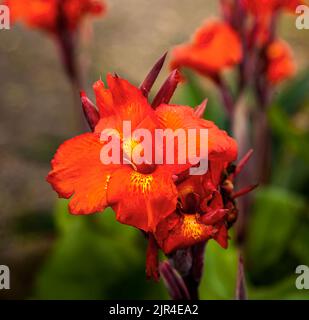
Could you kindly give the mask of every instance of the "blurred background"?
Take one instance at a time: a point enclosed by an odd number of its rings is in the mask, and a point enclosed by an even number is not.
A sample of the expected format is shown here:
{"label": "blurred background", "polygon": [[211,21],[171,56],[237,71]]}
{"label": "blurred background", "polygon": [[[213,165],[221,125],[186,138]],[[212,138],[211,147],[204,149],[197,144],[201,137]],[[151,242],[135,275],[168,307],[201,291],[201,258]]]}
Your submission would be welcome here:
{"label": "blurred background", "polygon": [[[110,299],[114,298],[149,299],[169,298],[162,284],[146,280],[144,275],[146,242],[139,232],[116,222],[111,211],[89,217],[70,216],[67,211],[67,202],[56,199],[56,195],[45,181],[53,155],[60,143],[81,132],[77,117],[80,105],[62,69],[55,43],[43,33],[16,24],[11,30],[0,30],[0,264],[9,265],[11,272],[11,290],[0,290],[0,299]],[[281,35],[292,46],[298,67],[298,76],[278,87],[269,116],[273,136],[272,185],[260,188],[254,194],[254,204],[245,254],[249,299],[309,299],[308,291],[295,289],[295,268],[301,264],[309,265],[309,208],[308,204],[309,158],[309,51],[308,30],[296,30],[294,16],[284,16],[280,24]],[[93,98],[92,83],[108,72],[115,72],[138,86],[155,61],[165,52],[175,45],[187,41],[196,28],[206,19],[219,14],[219,1],[192,0],[109,0],[107,15],[103,18],[86,22],[81,31],[79,58],[83,66],[85,91]],[[200,291],[202,299],[234,299],[237,264],[237,251],[232,241],[227,251],[212,242],[207,246],[205,272]],[[213,84],[196,75],[191,82],[179,86],[173,102],[195,106],[208,96],[207,118],[214,120],[223,129],[226,125],[225,114]],[[154,93],[168,72],[167,64],[154,88]]]}

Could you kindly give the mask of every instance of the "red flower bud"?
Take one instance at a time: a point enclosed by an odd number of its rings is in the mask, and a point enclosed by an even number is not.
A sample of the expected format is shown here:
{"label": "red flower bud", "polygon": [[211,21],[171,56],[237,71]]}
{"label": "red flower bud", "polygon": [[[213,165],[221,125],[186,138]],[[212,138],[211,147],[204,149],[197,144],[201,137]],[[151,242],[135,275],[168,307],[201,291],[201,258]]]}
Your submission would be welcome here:
{"label": "red flower bud", "polygon": [[83,112],[91,130],[94,131],[94,129],[99,120],[99,113],[96,107],[86,95],[84,91],[81,91],[80,94],[82,104]]}
{"label": "red flower bud", "polygon": [[181,78],[179,73],[177,70],[173,70],[165,82],[160,89],[158,93],[155,97],[152,103],[152,106],[155,110],[160,104],[164,104],[169,103],[169,102],[173,95]]}
{"label": "red flower bud", "polygon": [[148,74],[143,82],[140,86],[140,89],[145,97],[148,97],[148,95],[161,70],[163,66],[164,62],[166,58],[167,52],[156,62],[156,63]]}

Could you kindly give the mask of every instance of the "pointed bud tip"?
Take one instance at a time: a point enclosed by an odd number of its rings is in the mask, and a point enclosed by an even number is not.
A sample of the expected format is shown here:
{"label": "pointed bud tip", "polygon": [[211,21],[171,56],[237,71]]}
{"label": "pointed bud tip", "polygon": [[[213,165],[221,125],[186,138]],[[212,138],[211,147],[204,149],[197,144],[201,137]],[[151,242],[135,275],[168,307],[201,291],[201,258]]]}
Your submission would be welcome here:
{"label": "pointed bud tip", "polygon": [[252,148],[243,156],[243,158],[239,160],[238,165],[237,163],[236,168],[234,173],[234,177],[238,175],[244,168],[246,164],[247,164],[251,157],[254,151]]}
{"label": "pointed bud tip", "polygon": [[169,103],[169,102],[173,95],[176,89],[178,84],[181,80],[181,76],[180,72],[176,69],[174,69],[169,75],[168,77],[164,83],[155,97],[152,103],[152,106],[155,110],[160,104],[165,103]]}
{"label": "pointed bud tip", "polygon": [[171,78],[172,78],[178,81],[179,82],[180,82],[182,77],[181,78],[181,74],[178,69],[175,69],[171,72],[170,77]]}
{"label": "pointed bud tip", "polygon": [[250,149],[249,149],[246,155],[248,157],[252,157],[250,156],[254,153],[254,149],[252,148]]}
{"label": "pointed bud tip", "polygon": [[203,118],[204,115],[207,107],[208,102],[208,98],[207,98],[203,100],[202,103],[195,108],[194,111],[195,116],[200,117],[198,118]]}
{"label": "pointed bud tip", "polygon": [[140,86],[140,88],[142,92],[145,97],[148,97],[148,95],[153,86],[153,85],[157,78],[162,68],[166,58],[167,54],[167,52],[165,52],[162,57],[158,60],[152,68],[147,75],[145,79]]}
{"label": "pointed bud tip", "polygon": [[93,131],[100,118],[99,113],[96,107],[88,97],[84,91],[80,91],[80,95],[82,108],[84,113],[84,115],[92,131]]}
{"label": "pointed bud tip", "polygon": [[168,53],[168,51],[167,51],[162,55],[161,59],[165,59]]}
{"label": "pointed bud tip", "polygon": [[260,185],[258,183],[247,187],[246,187],[239,191],[234,193],[232,196],[232,199],[236,199],[237,198],[245,195],[249,193],[255,189]]}
{"label": "pointed bud tip", "polygon": [[155,65],[156,66],[160,67],[158,66],[162,65],[160,66],[162,67],[166,59],[168,52],[167,50],[159,59]]}

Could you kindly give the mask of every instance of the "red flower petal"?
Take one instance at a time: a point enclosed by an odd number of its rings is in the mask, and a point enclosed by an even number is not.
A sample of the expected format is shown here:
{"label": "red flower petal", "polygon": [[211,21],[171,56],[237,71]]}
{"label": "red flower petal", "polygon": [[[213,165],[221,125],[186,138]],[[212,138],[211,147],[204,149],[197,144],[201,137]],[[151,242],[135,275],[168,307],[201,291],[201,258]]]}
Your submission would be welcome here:
{"label": "red flower petal", "polygon": [[296,67],[294,61],[292,57],[292,52],[289,46],[283,41],[277,40],[272,42],[267,49],[268,66],[267,71],[267,77],[269,81],[273,84],[277,84],[290,77],[294,75],[296,71]]}
{"label": "red flower petal", "polygon": [[59,196],[65,198],[69,198],[73,196],[69,205],[70,212],[73,214],[87,214],[97,212],[104,210],[107,205],[107,190],[110,177],[113,171],[118,166],[111,166],[103,165],[100,160],[100,153],[102,146],[97,135],[90,133],[86,133],[64,142],[59,148],[52,161],[52,169],[47,178],[47,180],[52,186]]}
{"label": "red flower petal", "polygon": [[111,128],[116,129],[122,133],[123,121],[131,121],[132,130],[136,129],[146,117],[151,117],[155,123],[155,118],[154,111],[151,107],[139,88],[135,87],[126,80],[109,74],[107,77],[108,89],[104,87],[103,81],[97,81],[93,87],[96,95],[97,105],[99,109],[101,118],[96,128],[96,132],[100,132],[107,128]]}
{"label": "red flower petal", "polygon": [[116,213],[116,217],[118,221],[125,224],[134,226],[147,232],[154,232],[159,222],[164,219],[176,209],[177,197],[177,191],[172,179],[170,172],[166,171],[162,167],[158,166],[156,170],[150,174],[143,174],[134,170],[129,166],[122,166],[122,168],[114,173],[109,184],[108,195],[108,199]]}
{"label": "red flower petal", "polygon": [[55,33],[58,32],[58,20],[61,8],[67,28],[71,30],[76,30],[76,29],[84,17],[90,14],[95,15],[103,14],[105,10],[105,6],[103,1],[95,0],[68,0],[64,1],[52,0],[5,0],[4,4],[8,5],[10,9],[12,21],[21,21],[31,27],[38,28],[51,33]]}
{"label": "red flower petal", "polygon": [[[211,76],[220,72],[225,68],[233,66],[241,61],[242,57],[242,49],[240,40],[236,32],[226,23],[218,21],[212,21],[206,23],[199,29],[196,32],[191,43],[176,47],[172,53],[173,58],[171,64],[172,69],[185,67],[193,69],[205,75],[209,75]],[[229,49],[226,51],[226,45],[228,42]]]}
{"label": "red flower petal", "polygon": [[226,249],[228,246],[228,232],[226,226],[223,224],[222,224],[219,229],[218,233],[214,236],[214,239],[219,243],[222,248]]}
{"label": "red flower petal", "polygon": [[277,10],[283,9],[288,10],[294,13],[295,13],[296,7],[299,5],[304,4],[304,1],[300,0],[242,0],[242,5],[253,14],[256,15],[264,16],[269,15],[273,13]]}
{"label": "red flower petal", "polygon": [[[178,129],[196,129],[197,135],[196,143],[197,149],[189,150],[188,154],[189,160],[191,156],[200,155],[200,140],[199,129],[208,129],[208,156],[209,160],[218,160],[228,162],[234,161],[237,157],[237,145],[235,140],[228,136],[226,132],[218,128],[213,122],[199,118],[194,114],[194,110],[191,107],[174,105],[161,105],[155,111],[163,127],[171,129],[174,131]],[[177,155],[178,149],[175,149],[175,156]],[[179,145],[178,148],[184,148],[184,146]]]}
{"label": "red flower petal", "polygon": [[155,233],[155,237],[158,243],[164,252],[168,254],[178,249],[189,247],[197,243],[207,240],[213,236],[214,230],[212,226],[207,226],[199,222],[197,216],[193,214],[188,214],[182,215],[175,213],[170,215],[167,219],[160,224],[158,226],[157,232]]}

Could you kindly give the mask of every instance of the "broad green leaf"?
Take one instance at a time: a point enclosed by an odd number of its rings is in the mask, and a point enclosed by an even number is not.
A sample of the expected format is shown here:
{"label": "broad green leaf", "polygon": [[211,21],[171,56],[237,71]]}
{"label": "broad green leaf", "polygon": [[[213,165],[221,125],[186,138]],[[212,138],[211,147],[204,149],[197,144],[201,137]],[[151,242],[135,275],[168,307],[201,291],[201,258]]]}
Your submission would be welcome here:
{"label": "broad green leaf", "polygon": [[275,135],[277,135],[281,142],[285,148],[284,152],[285,151],[289,150],[300,156],[309,163],[309,132],[296,126],[289,116],[278,106],[273,106],[269,112],[269,116],[270,124]]}
{"label": "broad green leaf", "polygon": [[273,102],[289,114],[293,114],[302,106],[305,101],[309,99],[309,70],[306,70],[299,75],[293,80],[288,82],[285,88],[277,97],[278,98]]}
{"label": "broad green leaf", "polygon": [[291,239],[296,231],[298,220],[301,214],[305,209],[306,204],[302,197],[283,189],[272,187],[267,187],[258,189],[256,196],[255,203],[251,217],[248,235],[248,241],[246,249],[247,267],[253,272],[263,273],[264,270],[277,263],[282,255],[286,250],[290,243]]}
{"label": "broad green leaf", "polygon": [[235,299],[235,292],[237,268],[237,251],[232,243],[230,244],[228,249],[225,250],[220,247],[214,240],[208,242],[206,249],[204,273],[199,292],[201,299]]}
{"label": "broad green leaf", "polygon": [[168,297],[162,283],[158,284],[145,279],[145,261],[146,243],[142,234],[132,227],[125,226],[115,221],[114,213],[110,210],[92,217],[80,216],[70,216],[67,211],[67,201],[59,201],[56,212],[57,222],[60,233],[53,249],[38,277],[34,297],[42,299],[121,299],[158,299]]}
{"label": "broad green leaf", "polygon": [[271,286],[265,286],[257,288],[251,287],[249,286],[248,290],[249,296],[251,300],[261,300],[259,299],[266,300],[308,300],[309,298],[308,294],[306,290],[298,290],[295,285],[295,282],[298,275],[295,274],[295,269],[291,269],[291,274],[294,273],[294,274],[289,277],[284,279],[277,283]]}
{"label": "broad green leaf", "polygon": [[308,205],[305,213],[301,219],[300,219],[297,231],[291,239],[291,248],[295,256],[298,258],[299,264],[304,264],[309,266],[309,251],[308,247],[309,241],[309,207]]}

